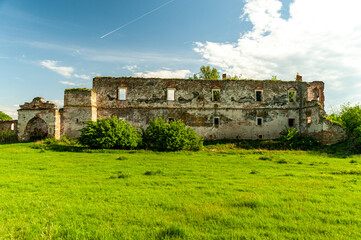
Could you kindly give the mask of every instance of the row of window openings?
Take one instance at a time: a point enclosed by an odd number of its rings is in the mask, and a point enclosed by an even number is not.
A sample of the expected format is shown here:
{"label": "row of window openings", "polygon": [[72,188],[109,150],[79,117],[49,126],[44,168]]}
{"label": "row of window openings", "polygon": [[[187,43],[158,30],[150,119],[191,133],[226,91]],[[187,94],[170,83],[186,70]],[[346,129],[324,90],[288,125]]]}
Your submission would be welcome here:
{"label": "row of window openings", "polygon": [[[119,88],[118,97],[119,100],[126,100],[127,96],[127,88]],[[175,89],[167,89],[167,100],[170,101],[174,101],[175,99]],[[220,90],[218,89],[213,89],[212,92],[212,101],[219,101],[220,99]],[[262,102],[263,100],[263,91],[261,90],[256,90],[255,93],[256,101],[258,102]],[[288,91],[288,101],[290,102],[294,102],[295,100],[295,91]]]}
{"label": "row of window openings", "polygon": [[[214,117],[213,119],[213,123],[215,127],[218,127],[220,124],[220,118],[218,117]],[[290,127],[294,127],[295,125],[295,119],[291,118],[289,118],[288,121],[288,126]],[[258,126],[262,126],[263,124],[263,118],[257,118],[257,124]],[[168,118],[168,122],[176,121],[175,120],[175,118]],[[307,122],[308,123],[311,123],[309,122],[308,121],[307,119]]]}

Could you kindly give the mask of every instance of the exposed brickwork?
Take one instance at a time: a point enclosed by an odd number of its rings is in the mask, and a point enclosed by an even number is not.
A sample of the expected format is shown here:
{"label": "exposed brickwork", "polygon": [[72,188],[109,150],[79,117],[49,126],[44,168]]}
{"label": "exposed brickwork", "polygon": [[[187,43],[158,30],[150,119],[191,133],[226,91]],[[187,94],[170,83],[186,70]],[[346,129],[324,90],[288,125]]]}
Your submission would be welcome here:
{"label": "exposed brickwork", "polygon": [[4,121],[0,121],[0,132],[6,130],[16,131],[17,129],[17,122],[19,121],[15,120],[6,120]]}

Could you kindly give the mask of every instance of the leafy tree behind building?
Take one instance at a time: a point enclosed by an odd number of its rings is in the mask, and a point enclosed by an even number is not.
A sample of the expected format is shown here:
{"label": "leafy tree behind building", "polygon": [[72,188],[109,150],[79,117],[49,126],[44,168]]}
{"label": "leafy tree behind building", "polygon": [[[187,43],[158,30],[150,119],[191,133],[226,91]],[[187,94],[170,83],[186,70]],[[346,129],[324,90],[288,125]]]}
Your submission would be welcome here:
{"label": "leafy tree behind building", "polygon": [[0,120],[4,121],[7,120],[12,120],[12,118],[8,115],[1,111],[0,112]]}

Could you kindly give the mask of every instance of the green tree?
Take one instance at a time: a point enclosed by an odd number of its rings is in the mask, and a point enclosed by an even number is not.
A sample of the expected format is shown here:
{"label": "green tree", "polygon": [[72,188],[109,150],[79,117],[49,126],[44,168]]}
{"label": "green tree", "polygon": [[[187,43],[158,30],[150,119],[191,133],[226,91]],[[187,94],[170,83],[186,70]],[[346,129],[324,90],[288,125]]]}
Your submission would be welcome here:
{"label": "green tree", "polygon": [[[190,76],[189,79],[193,79],[210,80],[216,80],[220,79],[220,74],[216,68],[211,68],[210,66],[206,66],[202,65],[200,69],[200,72],[196,74],[193,74],[193,76]],[[237,79],[232,79],[234,80],[238,80],[238,76]]]}
{"label": "green tree", "polygon": [[350,141],[350,146],[354,148],[353,150],[358,151],[356,152],[361,152],[361,105],[356,105],[352,106],[350,103],[346,103],[348,104],[341,105],[341,111],[338,113],[334,113],[329,116],[328,115],[328,119],[332,121],[332,122],[339,123],[344,127],[348,136],[348,141]]}
{"label": "green tree", "polygon": [[12,118],[6,114],[4,112],[0,111],[0,120],[4,120],[2,121],[7,120],[12,120]]}
{"label": "green tree", "polygon": [[217,69],[216,68],[212,68],[212,70],[210,66],[202,66],[200,69],[201,73],[200,71],[199,77],[200,79],[209,80],[213,80],[220,79],[220,75]]}

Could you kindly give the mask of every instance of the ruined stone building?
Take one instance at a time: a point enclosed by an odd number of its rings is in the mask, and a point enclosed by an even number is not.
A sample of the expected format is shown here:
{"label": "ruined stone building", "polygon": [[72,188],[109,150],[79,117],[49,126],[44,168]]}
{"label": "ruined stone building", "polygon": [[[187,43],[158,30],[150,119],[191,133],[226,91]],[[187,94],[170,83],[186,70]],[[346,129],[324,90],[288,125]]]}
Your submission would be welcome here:
{"label": "ruined stone building", "polygon": [[66,89],[64,96],[64,108],[59,110],[55,104],[50,102],[45,102],[43,98],[35,98],[32,102],[21,105],[18,111],[18,136],[20,140],[29,140],[32,136],[79,137],[80,131],[89,119],[95,121],[99,118],[107,118],[113,116],[123,119],[136,126],[145,128],[150,121],[156,117],[165,117],[167,121],[181,120],[206,139],[274,139],[279,137],[282,130],[294,126],[303,136],[311,136],[325,144],[332,144],[344,139],[345,135],[343,128],[325,119],[324,104],[324,83],[319,81],[313,82],[303,82],[301,76],[297,76],[297,81],[247,80],[205,80],[140,78],[128,77],[115,78],[111,77],[94,77],[92,89]]}

